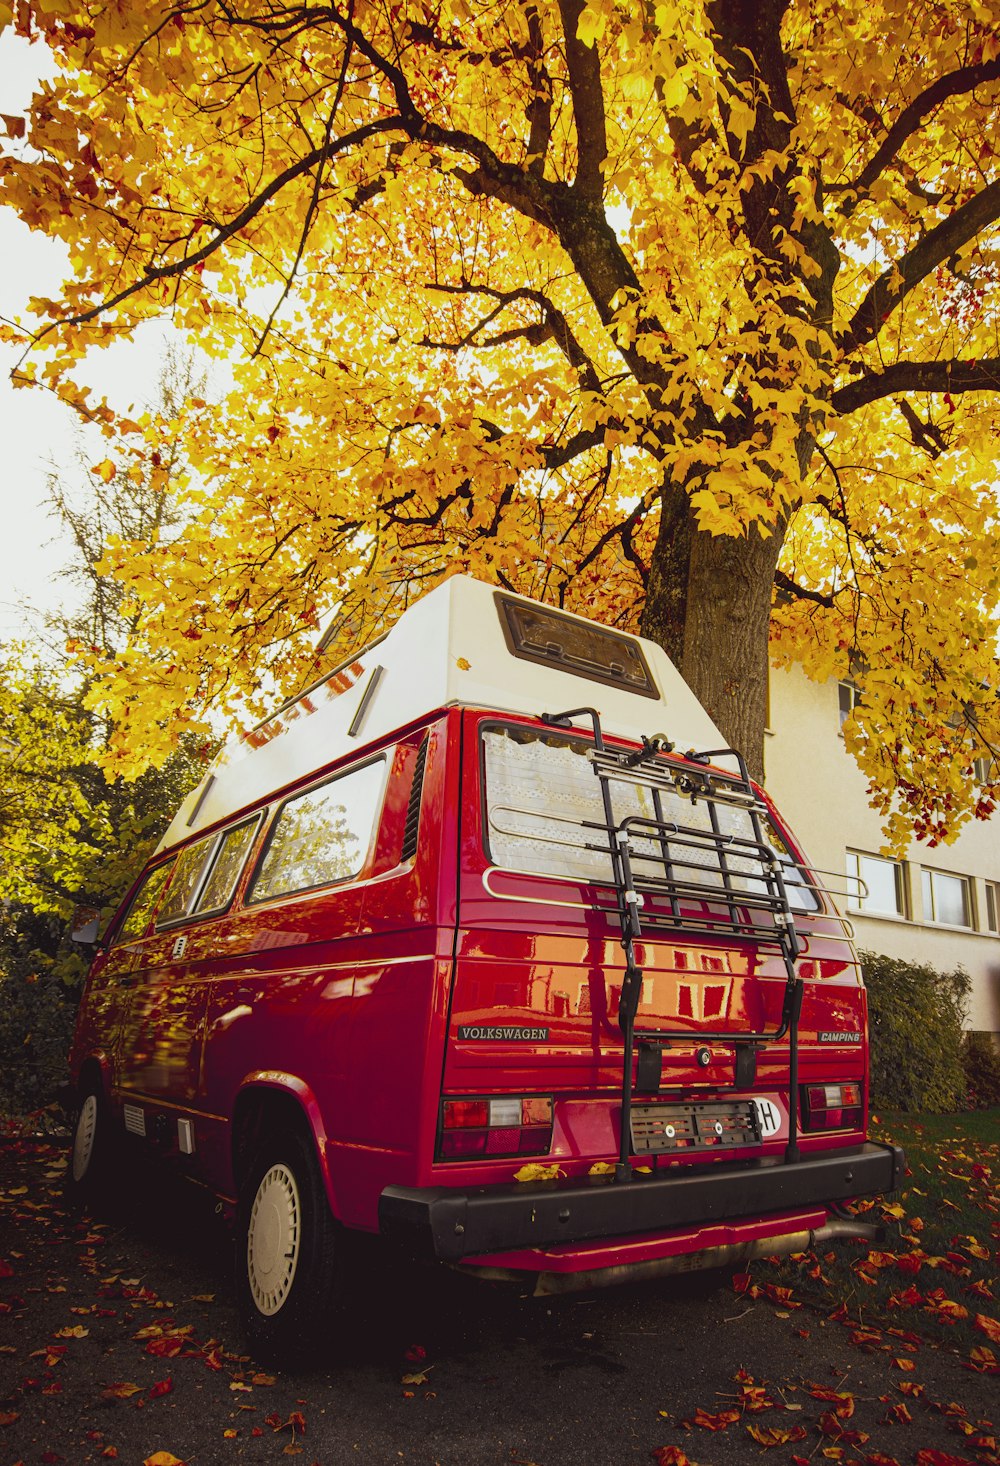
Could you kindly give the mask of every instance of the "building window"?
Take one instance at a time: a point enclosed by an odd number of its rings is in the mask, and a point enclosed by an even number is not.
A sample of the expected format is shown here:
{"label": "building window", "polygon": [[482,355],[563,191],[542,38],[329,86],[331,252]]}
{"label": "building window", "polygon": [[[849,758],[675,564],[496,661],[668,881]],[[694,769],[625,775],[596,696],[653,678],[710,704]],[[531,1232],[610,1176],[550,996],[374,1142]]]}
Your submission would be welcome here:
{"label": "building window", "polygon": [[966,878],[931,870],[923,869],[922,874],[922,890],[925,921],[955,926],[969,927],[971,923],[970,912],[969,882]]}
{"label": "building window", "polygon": [[992,779],[996,778],[997,770],[993,760],[988,756],[976,757],[973,763],[973,772],[977,785],[984,785]]}
{"label": "building window", "polygon": [[847,856],[848,895],[848,909],[857,913],[906,917],[905,889],[902,864],[896,861],[848,851]]}
{"label": "building window", "polygon": [[842,730],[845,723],[861,700],[859,690],[853,681],[838,681],[839,719],[839,726]]}
{"label": "building window", "polygon": [[988,930],[995,933],[1000,932],[1000,886],[988,880],[985,887],[986,891],[986,923]]}

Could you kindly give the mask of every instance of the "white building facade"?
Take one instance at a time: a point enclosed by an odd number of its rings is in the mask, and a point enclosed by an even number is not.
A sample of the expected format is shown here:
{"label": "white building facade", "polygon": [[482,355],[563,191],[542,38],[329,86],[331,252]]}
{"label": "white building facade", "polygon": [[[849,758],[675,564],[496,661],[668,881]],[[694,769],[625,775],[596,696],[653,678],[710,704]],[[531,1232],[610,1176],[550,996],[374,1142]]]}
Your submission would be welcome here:
{"label": "white building facade", "polygon": [[851,705],[850,687],[833,680],[817,685],[797,667],[770,671],[770,724],[765,745],[765,783],[816,868],[842,876],[832,884],[853,924],[858,947],[949,971],[961,965],[973,979],[965,1023],[970,1030],[987,1033],[1000,1043],[1000,819],[967,824],[953,845],[931,848],[914,842],[903,861],[880,855],[883,838],[880,819],[868,804],[865,780],[845,748],[840,726]]}

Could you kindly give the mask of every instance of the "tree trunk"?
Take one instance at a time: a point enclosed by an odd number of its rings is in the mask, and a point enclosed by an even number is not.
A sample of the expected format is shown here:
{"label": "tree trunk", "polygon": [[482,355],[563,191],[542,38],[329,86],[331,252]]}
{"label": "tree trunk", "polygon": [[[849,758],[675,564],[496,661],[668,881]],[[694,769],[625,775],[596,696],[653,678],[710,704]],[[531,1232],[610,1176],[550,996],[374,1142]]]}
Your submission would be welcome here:
{"label": "tree trunk", "polygon": [[685,491],[668,491],[663,500],[658,534],[651,558],[643,608],[640,619],[640,634],[660,644],[680,669],[683,659],[692,540],[695,532],[689,499]]}
{"label": "tree trunk", "polygon": [[727,744],[743,754],[754,778],[763,779],[763,747],[768,707],[768,639],[773,578],[783,538],[781,525],[765,540],[754,526],[742,538],[716,537],[692,529],[689,515],[681,515],[675,507],[672,517],[665,518],[652,557],[646,603],[640,630],[663,646],[723,734]]}

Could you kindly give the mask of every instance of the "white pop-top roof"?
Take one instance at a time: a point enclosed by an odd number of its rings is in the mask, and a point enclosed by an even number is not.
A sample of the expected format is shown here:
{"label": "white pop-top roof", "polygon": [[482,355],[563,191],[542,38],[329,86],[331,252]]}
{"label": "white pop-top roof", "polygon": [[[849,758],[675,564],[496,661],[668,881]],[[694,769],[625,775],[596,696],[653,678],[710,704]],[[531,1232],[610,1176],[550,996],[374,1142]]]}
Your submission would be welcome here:
{"label": "white pop-top roof", "polygon": [[[604,732],[632,739],[664,733],[680,750],[722,748],[726,742],[662,648],[643,638],[627,638],[642,650],[657,696],[632,691],[559,666],[525,659],[511,651],[498,598],[529,609],[550,610],[527,598],[510,595],[466,576],[454,576],[423,596],[400,617],[386,637],[282,709],[272,719],[226,745],[201,783],[188,795],[159,845],[163,850],[276,792],[438,709],[456,705],[532,715],[592,706],[599,711]],[[597,624],[561,611],[558,616],[589,628]]]}

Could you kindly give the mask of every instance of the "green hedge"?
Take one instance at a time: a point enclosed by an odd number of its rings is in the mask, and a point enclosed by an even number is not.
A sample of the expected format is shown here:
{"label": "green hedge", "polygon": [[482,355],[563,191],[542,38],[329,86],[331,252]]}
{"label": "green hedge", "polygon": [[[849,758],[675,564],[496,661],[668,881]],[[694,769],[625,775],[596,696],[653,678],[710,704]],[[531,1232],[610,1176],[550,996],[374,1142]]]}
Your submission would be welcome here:
{"label": "green hedge", "polygon": [[969,975],[961,968],[942,973],[928,965],[907,962],[865,950],[859,953],[868,993],[871,1046],[871,1105],[909,1112],[948,1112],[966,1108],[968,1087],[963,1061],[963,1018],[970,985]]}
{"label": "green hedge", "polygon": [[989,1035],[970,1031],[965,1036],[962,1053],[962,1058],[967,1086],[967,1101],[969,1109],[986,1109],[1000,1106],[1000,1054]]}

